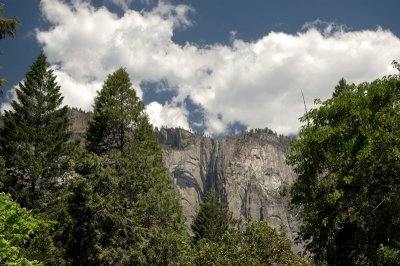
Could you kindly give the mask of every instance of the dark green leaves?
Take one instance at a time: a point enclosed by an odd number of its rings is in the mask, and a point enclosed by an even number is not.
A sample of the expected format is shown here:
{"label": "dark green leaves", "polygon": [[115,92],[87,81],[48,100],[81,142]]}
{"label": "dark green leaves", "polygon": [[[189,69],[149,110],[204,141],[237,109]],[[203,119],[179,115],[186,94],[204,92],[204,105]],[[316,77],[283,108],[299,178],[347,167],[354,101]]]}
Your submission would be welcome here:
{"label": "dark green leaves", "polygon": [[135,91],[132,87],[128,74],[122,67],[112,74],[108,76],[101,90],[95,100],[93,120],[89,125],[87,133],[87,149],[98,154],[103,154],[110,153],[111,150],[116,149],[123,153],[126,146],[134,136],[136,128],[138,127],[144,118],[144,105],[136,95]]}
{"label": "dark green leaves", "polygon": [[194,241],[196,242],[202,239],[207,239],[215,242],[221,240],[222,236],[229,227],[231,222],[231,216],[228,209],[227,205],[222,203],[219,198],[219,194],[214,191],[210,191],[206,193],[203,201],[200,205],[200,209],[198,213],[191,226],[194,234]]}
{"label": "dark green leaves", "polygon": [[[158,143],[152,127],[144,111],[144,105],[138,98],[132,86],[126,71],[122,68],[109,75],[102,88],[95,100],[93,120],[88,127],[86,149],[94,154],[86,155],[88,165],[79,164],[79,171],[90,189],[92,196],[86,200],[82,201],[82,208],[73,208],[68,211],[71,215],[84,211],[90,215],[86,218],[92,221],[93,230],[98,233],[97,238],[93,243],[85,244],[83,238],[75,246],[92,246],[92,248],[74,250],[75,256],[82,252],[79,256],[84,257],[89,254],[94,254],[88,250],[96,250],[99,264],[114,265],[183,265],[190,264],[193,259],[193,250],[187,233],[181,208],[168,172],[163,163],[162,151]],[[69,206],[80,206],[78,203]],[[97,167],[93,167],[93,163],[97,163]]]}
{"label": "dark green leaves", "polygon": [[21,82],[17,91],[18,100],[12,103],[13,111],[6,112],[4,118],[4,127],[1,131],[1,138],[2,152],[5,159],[8,177],[5,181],[8,191],[24,206],[35,208],[38,200],[45,194],[53,191],[63,177],[67,166],[66,157],[66,146],[69,137],[67,111],[66,107],[60,108],[62,100],[59,87],[55,81],[55,77],[48,67],[45,55],[41,53],[31,67],[30,71],[26,75],[26,79]]}
{"label": "dark green leaves", "polygon": [[320,107],[311,111],[301,119],[311,121],[300,131],[300,138],[293,143],[289,160],[299,177],[292,187],[293,203],[301,207],[301,217],[303,221],[300,237],[306,244],[307,249],[313,254],[317,263],[340,264],[350,265],[357,264],[376,264],[379,260],[380,245],[389,248],[398,248],[400,226],[399,219],[400,210],[397,196],[400,191],[399,175],[400,171],[399,149],[400,145],[400,120],[398,103],[400,99],[400,82],[398,76],[388,76],[370,83],[363,83],[359,85],[348,85],[344,80],[340,81],[332,98],[320,103]]}
{"label": "dark green leaves", "polygon": [[20,207],[17,203],[13,202],[9,195],[0,192],[0,264],[11,265],[42,265],[37,261],[29,261],[25,256],[26,250],[24,249],[29,238],[35,233],[43,229],[51,227],[54,224],[33,217],[30,211]]}
{"label": "dark green leaves", "polygon": [[70,134],[68,130],[69,123],[67,115],[67,107],[60,107],[62,100],[59,87],[55,81],[55,77],[46,60],[45,54],[41,53],[26,74],[25,80],[20,83],[17,92],[18,100],[12,102],[13,111],[5,111],[4,120],[4,126],[1,130],[0,142],[7,172],[7,176],[4,182],[5,189],[23,206],[31,208],[37,208],[43,196],[53,192],[62,183],[68,168],[67,144]]}
{"label": "dark green leaves", "polygon": [[291,250],[290,242],[283,233],[279,233],[262,221],[249,221],[244,232],[230,229],[224,232],[220,240],[215,242],[205,238],[198,242],[198,247],[199,253],[196,261],[197,265],[261,265],[291,265],[295,266],[310,265],[309,261],[298,258]]}

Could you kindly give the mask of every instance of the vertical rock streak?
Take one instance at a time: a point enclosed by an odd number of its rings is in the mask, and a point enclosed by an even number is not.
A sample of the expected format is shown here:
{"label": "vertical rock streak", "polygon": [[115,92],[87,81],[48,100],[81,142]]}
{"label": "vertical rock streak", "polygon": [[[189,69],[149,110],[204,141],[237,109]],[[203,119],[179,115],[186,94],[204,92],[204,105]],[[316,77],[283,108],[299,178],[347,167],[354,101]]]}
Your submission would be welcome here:
{"label": "vertical rock streak", "polygon": [[178,193],[181,198],[185,215],[188,219],[188,224],[192,221],[198,210],[202,196],[210,189],[216,190],[220,195],[222,200],[227,202],[233,217],[243,222],[248,218],[259,220],[264,220],[277,229],[283,229],[292,242],[298,225],[288,207],[289,199],[282,195],[282,190],[293,182],[294,178],[293,171],[286,164],[286,156],[288,143],[288,139],[283,139],[268,131],[263,131],[242,134],[219,140],[215,140],[198,134],[194,134],[182,129],[162,129],[157,131],[160,143],[165,144],[164,160],[174,179]]}

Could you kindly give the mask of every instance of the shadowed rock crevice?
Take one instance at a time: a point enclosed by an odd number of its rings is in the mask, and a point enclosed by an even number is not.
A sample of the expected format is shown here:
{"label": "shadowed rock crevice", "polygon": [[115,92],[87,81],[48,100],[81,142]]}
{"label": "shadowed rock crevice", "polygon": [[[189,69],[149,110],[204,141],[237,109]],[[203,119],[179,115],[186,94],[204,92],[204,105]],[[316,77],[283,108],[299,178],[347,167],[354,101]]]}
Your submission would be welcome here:
{"label": "shadowed rock crevice", "polygon": [[[290,138],[278,136],[269,129],[261,130],[255,130],[222,139],[215,140],[209,137],[180,129],[163,128],[155,131],[164,150],[164,162],[172,177],[186,217],[188,222],[188,229],[197,212],[202,198],[209,189],[214,189],[219,193],[222,200],[227,203],[234,219],[244,222],[248,218],[267,221],[271,226],[284,231],[293,243],[298,229],[298,223],[294,212],[288,208],[289,199],[287,193],[283,193],[293,182],[295,177],[293,171],[286,163],[286,158],[290,142]],[[87,122],[90,118],[90,113],[85,113],[75,109],[70,109],[71,127],[75,138],[82,138],[86,129]],[[301,247],[293,246],[294,251],[300,251]]]}
{"label": "shadowed rock crevice", "polygon": [[[173,177],[182,200],[184,213],[190,225],[198,210],[201,199],[208,190],[212,189],[218,192],[222,200],[227,202],[233,218],[243,222],[248,218],[267,221],[273,227],[286,233],[289,239],[293,242],[299,224],[288,209],[289,198],[281,193],[283,189],[293,183],[295,177],[293,171],[286,163],[286,159],[290,139],[275,134],[268,130],[260,130],[241,134],[217,140],[181,129],[173,129],[163,128],[157,132],[160,143],[164,145],[164,160]],[[299,248],[294,246],[294,250],[298,252]]]}

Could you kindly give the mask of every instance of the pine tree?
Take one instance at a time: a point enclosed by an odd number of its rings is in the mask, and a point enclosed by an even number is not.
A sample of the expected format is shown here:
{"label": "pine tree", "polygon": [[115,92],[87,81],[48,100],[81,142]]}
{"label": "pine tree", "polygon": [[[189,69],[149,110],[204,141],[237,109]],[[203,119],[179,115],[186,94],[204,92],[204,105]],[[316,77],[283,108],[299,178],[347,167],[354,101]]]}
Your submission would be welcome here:
{"label": "pine tree", "polygon": [[96,230],[97,222],[95,219],[94,194],[91,186],[89,180],[79,175],[72,178],[68,183],[67,191],[66,195],[65,208],[64,223],[62,227],[62,232],[61,237],[65,238],[62,244],[66,251],[66,255],[70,260],[72,265],[98,265],[98,257],[99,249],[96,245],[99,238],[98,230]]}
{"label": "pine tree", "polygon": [[60,88],[55,81],[56,77],[46,61],[46,57],[42,51],[34,62],[27,73],[24,81],[20,82],[16,92],[18,100],[11,103],[13,111],[6,111],[4,115],[4,126],[0,133],[1,153],[5,160],[6,174],[2,189],[10,193],[16,201],[24,207],[33,208],[39,207],[38,200],[43,199],[45,195],[55,191],[60,185],[65,177],[68,162],[66,154],[67,150],[67,144],[70,134],[68,130],[69,123],[67,115],[67,106],[60,108],[63,98],[60,93]]}
{"label": "pine tree", "polygon": [[211,241],[216,242],[220,240],[222,236],[229,227],[231,221],[231,217],[227,205],[221,202],[218,194],[214,191],[210,191],[206,193],[203,201],[200,205],[200,209],[198,213],[191,226],[194,234],[194,241],[196,242],[202,239],[207,239]]}
{"label": "pine tree", "polygon": [[335,89],[332,95],[332,97],[339,97],[342,93],[351,91],[354,86],[355,85],[349,85],[343,77],[339,82],[338,85],[335,86]]}
{"label": "pine tree", "polygon": [[97,154],[102,155],[109,153],[113,150],[118,150],[123,153],[127,143],[133,138],[135,130],[140,121],[143,117],[144,108],[143,104],[136,95],[135,90],[132,89],[132,85],[127,72],[122,67],[112,74],[108,76],[101,90],[95,100],[93,119],[89,124],[86,138],[87,142],[86,146],[88,150]]}
{"label": "pine tree", "polygon": [[96,220],[98,224],[99,238],[96,246],[100,247],[99,258],[100,264],[113,265],[151,265],[188,264],[193,258],[190,240],[185,229],[184,217],[171,180],[163,163],[162,152],[152,127],[144,111],[144,105],[137,97],[125,70],[121,68],[108,77],[95,100],[94,111],[94,118],[89,127],[87,134],[87,150],[101,157],[100,167],[90,170],[85,173],[81,172],[90,181],[96,204],[95,208]]}

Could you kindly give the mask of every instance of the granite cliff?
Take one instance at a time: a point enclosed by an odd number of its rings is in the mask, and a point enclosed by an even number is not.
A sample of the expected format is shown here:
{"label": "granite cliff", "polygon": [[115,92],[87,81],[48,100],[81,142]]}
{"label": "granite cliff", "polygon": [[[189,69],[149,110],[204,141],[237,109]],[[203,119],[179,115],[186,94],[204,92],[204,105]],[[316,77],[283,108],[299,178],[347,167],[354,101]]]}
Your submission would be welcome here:
{"label": "granite cliff", "polygon": [[266,221],[275,228],[284,230],[289,239],[293,242],[298,224],[288,207],[289,199],[285,194],[287,188],[294,180],[295,176],[292,170],[286,163],[286,157],[290,140],[286,137],[278,136],[268,129],[248,132],[217,140],[181,129],[172,129],[164,128],[157,131],[159,141],[164,147],[164,157],[165,163],[171,174],[182,202],[184,213],[190,225],[199,208],[199,204],[204,193],[210,189],[216,190],[227,203],[234,218],[242,222],[249,218]]}
{"label": "granite cliff", "polygon": [[78,139],[83,138],[87,128],[89,120],[91,119],[92,113],[88,112],[85,112],[80,109],[74,108],[68,108],[68,113],[70,125],[70,129],[72,132],[72,138],[74,139]]}
{"label": "granite cliff", "polygon": [[[278,136],[268,129],[262,130],[256,130],[220,139],[215,139],[181,129],[162,128],[156,131],[158,139],[163,147],[165,163],[170,172],[183,206],[183,210],[189,226],[198,211],[202,197],[208,190],[213,189],[221,194],[221,199],[227,203],[234,218],[242,222],[249,218],[266,221],[275,228],[284,230],[289,239],[293,242],[296,234],[298,224],[293,214],[288,207],[289,200],[286,189],[294,180],[295,176],[292,170],[286,163],[286,159],[290,138]],[[85,113],[76,109],[70,109],[70,127],[75,139],[83,137],[92,113]],[[295,251],[301,251],[300,247],[293,246]]]}

